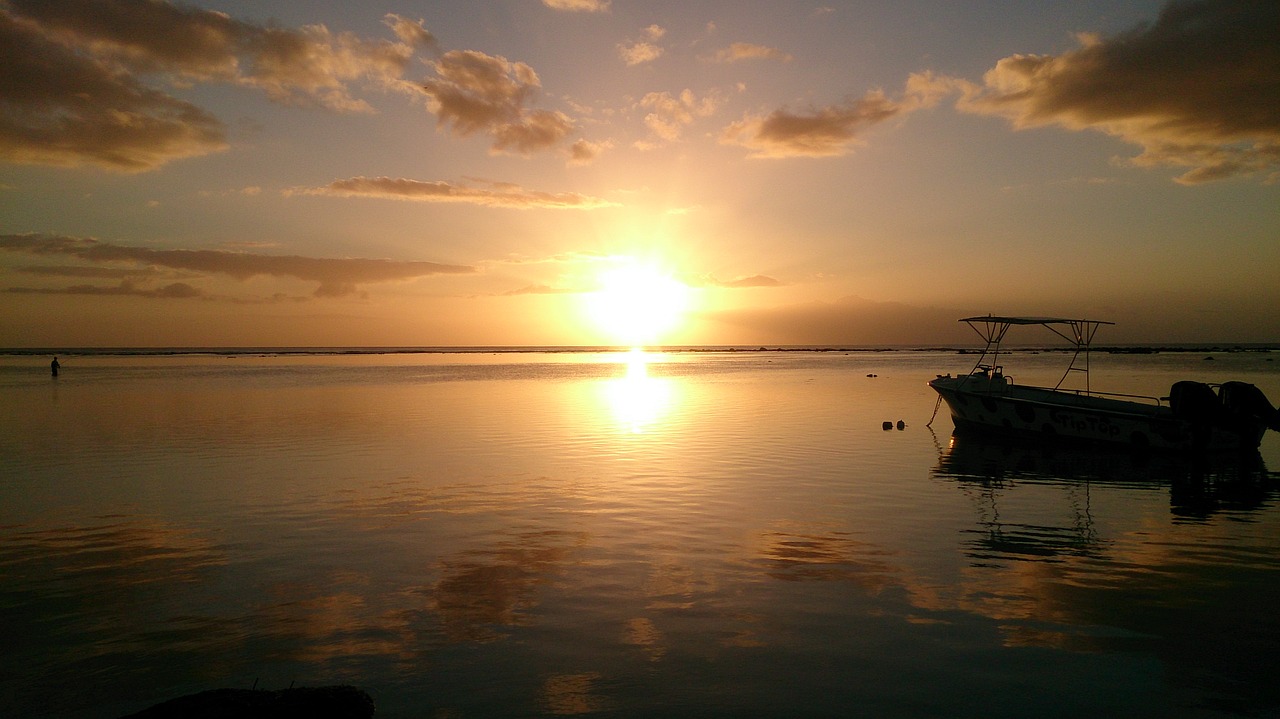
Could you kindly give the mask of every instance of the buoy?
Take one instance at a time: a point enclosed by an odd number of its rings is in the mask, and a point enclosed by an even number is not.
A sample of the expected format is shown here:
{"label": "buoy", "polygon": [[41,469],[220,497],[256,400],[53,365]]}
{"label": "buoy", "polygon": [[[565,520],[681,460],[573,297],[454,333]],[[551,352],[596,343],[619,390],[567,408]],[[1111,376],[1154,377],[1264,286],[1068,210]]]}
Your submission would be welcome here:
{"label": "buoy", "polygon": [[896,428],[899,430],[904,430],[905,426],[906,426],[904,421],[903,420],[899,420],[896,424]]}
{"label": "buoy", "polygon": [[882,425],[882,429],[887,431],[893,429],[893,423],[890,421],[884,421]]}

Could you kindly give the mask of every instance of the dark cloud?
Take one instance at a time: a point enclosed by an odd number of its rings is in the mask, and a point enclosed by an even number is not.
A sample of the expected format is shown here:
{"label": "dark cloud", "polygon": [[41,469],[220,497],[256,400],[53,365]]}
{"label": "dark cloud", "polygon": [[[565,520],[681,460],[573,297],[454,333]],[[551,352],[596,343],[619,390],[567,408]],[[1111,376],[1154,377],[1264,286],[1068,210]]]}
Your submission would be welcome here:
{"label": "dark cloud", "polygon": [[431,275],[474,273],[473,267],[426,262],[352,258],[318,258],[284,255],[269,255],[211,250],[157,249],[112,244],[85,238],[36,234],[17,235],[0,235],[0,249],[40,256],[56,255],[73,257],[88,263],[129,263],[146,267],[162,267],[208,274],[226,275],[242,281],[261,275],[293,278],[320,283],[314,293],[318,297],[352,295],[360,284],[407,280]]}
{"label": "dark cloud", "polygon": [[289,194],[330,195],[349,197],[367,197],[425,202],[451,202],[520,209],[540,208],[561,209],[593,209],[613,206],[617,204],[602,199],[573,193],[551,193],[527,190],[510,184],[496,184],[490,187],[471,187],[443,181],[423,181],[400,178],[377,177],[373,178],[356,177],[332,182],[325,187],[289,190]]}
{"label": "dark cloud", "polygon": [[349,33],[332,33],[322,25],[291,29],[243,23],[222,13],[175,5],[161,0],[11,0],[0,8],[0,158],[12,162],[66,166],[93,165],[116,171],[135,172],[151,170],[173,160],[212,153],[226,148],[226,127],[209,112],[143,83],[145,78],[182,85],[197,82],[222,82],[257,88],[280,102],[320,106],[339,111],[372,111],[370,105],[352,95],[351,84],[360,80],[383,88],[405,88],[400,77],[417,49],[434,47],[434,38],[419,24],[391,14],[385,19],[398,41],[364,39]]}
{"label": "dark cloud", "polygon": [[54,266],[42,265],[35,265],[15,268],[20,272],[40,276],[90,278],[119,279],[123,280],[154,277],[160,275],[160,271],[150,267],[136,268],[115,268],[90,266],[58,265]]}
{"label": "dark cloud", "polygon": [[1255,0],[1199,0],[1168,4],[1155,23],[1111,38],[1081,36],[1081,48],[1057,56],[1019,55],[1004,58],[985,75],[982,86],[969,86],[959,106],[969,111],[1009,117],[1018,128],[1056,124],[1071,129],[1097,129],[1142,147],[1142,153],[1131,162],[1141,166],[1167,166],[1190,168],[1178,180],[1188,185],[1236,176],[1265,173],[1274,182],[1280,167],[1280,3]]}
{"label": "dark cloud", "polygon": [[175,159],[202,155],[226,149],[225,128],[219,120],[196,106],[143,86],[131,77],[76,50],[49,39],[34,26],[0,9],[0,159],[18,163],[69,166],[90,164],[118,171],[131,172],[150,170]]}
{"label": "dark cloud", "polygon": [[101,296],[133,296],[153,298],[184,299],[203,297],[203,293],[198,289],[186,283],[179,282],[166,285],[157,289],[145,289],[126,281],[115,287],[107,287],[92,285],[75,285],[63,288],[52,289],[42,288],[25,288],[19,287],[9,288],[8,293],[38,294],[94,295]]}
{"label": "dark cloud", "polygon": [[575,130],[575,125],[569,117],[560,112],[529,109],[528,105],[541,85],[537,73],[527,64],[468,50],[455,50],[446,53],[431,65],[436,75],[422,83],[421,89],[428,97],[428,107],[438,117],[438,125],[464,137],[479,133],[488,134],[493,140],[492,151],[527,155],[556,146]]}
{"label": "dark cloud", "polygon": [[894,100],[881,90],[875,90],[846,102],[799,113],[782,108],[764,116],[748,116],[726,128],[721,139],[725,144],[736,144],[750,149],[754,158],[820,157],[847,155],[860,141],[861,135],[867,130],[886,121],[935,104],[945,94],[951,91],[950,81],[935,80],[930,74],[918,74],[910,77],[901,99]]}
{"label": "dark cloud", "polygon": [[[279,102],[347,112],[373,112],[371,104],[356,95],[356,86],[424,94],[440,125],[460,136],[488,134],[493,152],[527,155],[558,147],[577,127],[565,113],[531,106],[541,81],[530,66],[476,51],[456,50],[441,55],[437,40],[420,22],[389,13],[384,22],[396,39],[372,39],[318,25],[290,28],[244,22],[219,12],[154,0],[11,0],[0,6],[0,158],[11,162],[68,166],[93,165],[116,171],[149,171],[173,160],[212,153],[227,148],[226,126],[211,114],[160,89],[163,85],[186,86],[196,83],[224,83],[257,89]],[[434,75],[417,87],[402,80],[407,67],[421,50],[436,58],[431,64]],[[573,2],[556,5],[561,8],[604,9],[608,3]],[[582,163],[586,156],[577,148],[571,161]]]}
{"label": "dark cloud", "polygon": [[601,155],[605,150],[609,148],[609,143],[594,143],[581,138],[571,146],[570,150],[569,165],[584,165],[589,164]]}
{"label": "dark cloud", "polygon": [[350,33],[333,33],[321,24],[296,29],[257,25],[234,19],[224,13],[173,4],[160,0],[11,0],[10,4],[19,15],[40,27],[47,37],[138,73],[165,73],[195,81],[223,81],[260,88],[278,100],[301,103],[313,103],[341,110],[369,110],[368,105],[350,95],[348,82],[363,79],[392,83],[398,81],[417,48],[433,47],[436,41],[421,25],[392,14],[385,19],[399,41],[365,39]]}

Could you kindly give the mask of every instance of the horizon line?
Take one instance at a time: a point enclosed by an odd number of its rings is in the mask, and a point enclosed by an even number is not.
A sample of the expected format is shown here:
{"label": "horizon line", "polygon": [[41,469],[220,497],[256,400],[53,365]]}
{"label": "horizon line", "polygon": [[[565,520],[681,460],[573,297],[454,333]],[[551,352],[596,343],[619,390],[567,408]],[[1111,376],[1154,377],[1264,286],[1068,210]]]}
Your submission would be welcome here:
{"label": "horizon line", "polygon": [[[0,348],[0,356],[30,356],[53,355],[80,356],[253,355],[367,355],[390,354],[611,353],[638,351],[661,353],[740,352],[978,352],[984,343],[977,342],[972,344],[783,344],[673,345],[634,346],[626,345],[382,345],[214,346],[87,346]],[[1280,342],[1195,342],[1191,343],[1117,343],[1091,347],[1089,351],[1098,353],[1221,352],[1263,352],[1280,351]],[[1073,347],[1065,345],[1020,344],[1002,347],[1002,351],[1030,351],[1041,352],[1074,351]]]}

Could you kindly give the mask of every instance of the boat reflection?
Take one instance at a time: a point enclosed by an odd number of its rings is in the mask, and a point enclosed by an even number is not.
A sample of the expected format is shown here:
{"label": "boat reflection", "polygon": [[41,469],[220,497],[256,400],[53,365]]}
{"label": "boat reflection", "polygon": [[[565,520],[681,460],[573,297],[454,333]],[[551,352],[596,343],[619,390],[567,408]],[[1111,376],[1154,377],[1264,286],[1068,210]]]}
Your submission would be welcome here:
{"label": "boat reflection", "polygon": [[[1271,540],[1275,535],[1267,505],[1276,502],[1280,476],[1267,471],[1257,452],[1193,458],[1090,447],[1040,446],[958,434],[941,454],[931,478],[955,483],[972,502],[978,516],[977,526],[962,528],[961,552],[968,561],[957,584],[958,607],[999,622],[1008,647],[1050,647],[1091,654],[1140,655],[1156,661],[1178,706],[1213,707],[1194,716],[1275,716],[1280,697],[1271,669],[1280,631],[1271,608],[1280,592]],[[1263,542],[1224,533],[1224,526],[1253,526]],[[1158,493],[1169,492],[1170,515],[1163,516]]]}
{"label": "boat reflection", "polygon": [[949,446],[941,455],[933,476],[955,480],[964,485],[991,488],[1009,487],[1017,483],[1058,483],[1085,490],[1089,484],[1148,489],[1169,489],[1171,513],[1179,517],[1204,519],[1219,511],[1255,510],[1275,496],[1280,478],[1269,472],[1258,450],[1191,455],[1145,452],[1091,445],[1068,446],[1019,441],[958,432],[951,437]]}
{"label": "boat reflection", "polygon": [[674,392],[672,380],[649,376],[649,365],[661,356],[638,349],[634,349],[624,355],[622,361],[625,366],[623,377],[607,380],[604,385],[604,397],[618,425],[626,431],[635,434],[642,434],[664,417],[669,410]]}

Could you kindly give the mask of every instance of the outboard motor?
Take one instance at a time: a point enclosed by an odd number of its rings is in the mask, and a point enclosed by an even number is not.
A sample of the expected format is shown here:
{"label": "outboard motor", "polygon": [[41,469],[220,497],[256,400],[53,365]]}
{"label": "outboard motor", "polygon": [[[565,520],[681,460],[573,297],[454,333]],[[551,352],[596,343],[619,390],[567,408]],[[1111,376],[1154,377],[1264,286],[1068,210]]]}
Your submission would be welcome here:
{"label": "outboard motor", "polygon": [[1222,405],[1218,396],[1208,384],[1192,381],[1179,381],[1172,385],[1169,396],[1170,406],[1175,417],[1193,422],[1202,421],[1208,422],[1216,418],[1220,412]]}
{"label": "outboard motor", "polygon": [[1211,439],[1214,425],[1219,422],[1222,411],[1221,399],[1208,384],[1192,381],[1180,381],[1173,384],[1170,391],[1170,407],[1175,417],[1188,423],[1190,427],[1192,447],[1202,448],[1208,445]]}
{"label": "outboard motor", "polygon": [[1229,414],[1263,424],[1273,431],[1280,431],[1280,411],[1273,407],[1263,392],[1254,385],[1237,381],[1229,381],[1221,385],[1220,391],[1223,408]]}

